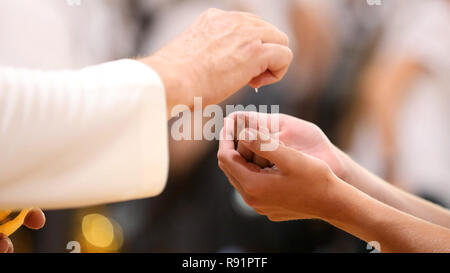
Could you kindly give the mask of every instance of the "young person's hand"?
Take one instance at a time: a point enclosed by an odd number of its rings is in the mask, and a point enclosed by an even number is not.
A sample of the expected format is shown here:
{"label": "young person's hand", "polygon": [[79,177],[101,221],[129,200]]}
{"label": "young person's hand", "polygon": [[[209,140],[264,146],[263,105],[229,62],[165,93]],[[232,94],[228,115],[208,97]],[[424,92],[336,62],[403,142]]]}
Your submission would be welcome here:
{"label": "young person's hand", "polygon": [[[271,123],[277,122],[276,115],[258,114],[257,124],[249,118],[246,123],[246,117],[254,117],[256,113],[237,113],[225,119],[218,152],[219,166],[226,174],[230,182],[240,193],[246,202],[258,212],[273,221],[282,221],[311,218],[321,219],[367,242],[375,241],[379,250],[389,252],[448,252],[449,238],[448,220],[450,212],[417,197],[399,190],[366,171],[341,152],[334,154],[331,150],[329,142],[315,126],[284,116],[279,119],[279,128],[273,127]],[[283,124],[288,124],[290,120],[296,125],[304,124],[303,130],[283,129]],[[334,175],[341,171],[358,187],[353,186]],[[284,139],[297,145],[297,151],[279,140]],[[262,159],[272,163],[261,166],[254,163],[260,163]],[[236,151],[235,137],[239,131],[238,147]],[[334,164],[334,173],[329,167]],[[239,120],[245,125],[240,127]],[[256,156],[261,159],[255,161]],[[295,134],[284,133],[289,131]]]}
{"label": "young person's hand", "polygon": [[[333,202],[333,197],[337,195],[338,184],[343,183],[333,172],[323,160],[287,146],[269,134],[253,129],[245,129],[241,131],[239,143],[254,154],[266,159],[275,164],[270,167],[262,168],[246,160],[235,148],[234,136],[235,122],[232,118],[226,118],[220,141],[220,146],[218,154],[219,166],[225,173],[232,184],[240,193],[246,202],[259,213],[267,216],[271,221],[282,221],[299,219],[316,218],[324,219],[333,213],[334,206],[330,206]],[[261,149],[262,145],[275,148],[269,150]],[[310,145],[311,151],[315,151],[315,145]]]}
{"label": "young person's hand", "polygon": [[[269,114],[253,112],[236,112],[231,114],[228,118],[232,120],[235,124],[235,136],[239,136],[240,131],[244,128],[251,128],[268,133],[273,137],[278,139],[287,146],[301,152],[317,158],[325,162],[338,177],[345,180],[347,173],[347,156],[329,141],[327,137],[317,125],[294,117],[282,114]],[[250,151],[243,145],[238,142],[238,150],[244,158],[264,168],[271,165],[268,161]]]}

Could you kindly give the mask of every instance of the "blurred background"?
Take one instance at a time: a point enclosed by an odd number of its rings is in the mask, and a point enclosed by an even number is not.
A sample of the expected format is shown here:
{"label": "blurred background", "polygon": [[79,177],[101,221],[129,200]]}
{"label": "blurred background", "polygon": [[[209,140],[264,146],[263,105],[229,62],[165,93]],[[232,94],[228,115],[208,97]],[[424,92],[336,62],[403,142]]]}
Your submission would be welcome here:
{"label": "blurred background", "polygon": [[[257,95],[247,87],[223,104],[280,105],[280,111],[318,124],[333,142],[365,167],[398,186],[447,207],[450,201],[450,0],[382,0],[380,5],[369,5],[367,1],[357,0],[78,0],[0,0],[0,65],[45,69],[75,69],[125,57],[149,55],[183,31],[197,16],[210,7],[256,13],[289,34],[295,59],[287,77],[278,84],[262,88]],[[70,252],[66,248],[69,241],[79,241],[82,252],[368,252],[365,243],[320,221],[300,221],[273,223],[252,211],[234,191],[216,164],[217,142],[170,140],[170,173],[166,191],[158,198],[73,210],[47,211],[47,225],[40,231],[20,230],[12,236],[16,252]]]}

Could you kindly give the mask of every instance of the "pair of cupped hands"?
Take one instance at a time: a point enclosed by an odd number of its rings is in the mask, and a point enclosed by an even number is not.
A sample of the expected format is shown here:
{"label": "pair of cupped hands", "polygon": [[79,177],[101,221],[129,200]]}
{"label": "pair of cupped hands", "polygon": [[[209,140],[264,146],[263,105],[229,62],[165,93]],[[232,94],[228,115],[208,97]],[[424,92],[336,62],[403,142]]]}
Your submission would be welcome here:
{"label": "pair of cupped hands", "polygon": [[218,155],[218,163],[230,182],[241,195],[247,204],[260,214],[266,216],[273,221],[283,221],[303,219],[321,219],[327,221],[337,213],[335,203],[340,193],[340,185],[346,183],[348,157],[330,142],[321,129],[312,123],[283,114],[270,114],[251,112],[236,112],[225,118],[220,140]]}

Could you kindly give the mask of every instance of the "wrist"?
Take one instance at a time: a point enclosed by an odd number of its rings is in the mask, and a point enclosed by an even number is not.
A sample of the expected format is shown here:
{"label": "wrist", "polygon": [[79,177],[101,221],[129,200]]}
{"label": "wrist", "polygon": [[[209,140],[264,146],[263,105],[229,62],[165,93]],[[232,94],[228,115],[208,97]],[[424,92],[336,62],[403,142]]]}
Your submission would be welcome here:
{"label": "wrist", "polygon": [[398,211],[372,198],[363,192],[352,186],[343,182],[341,184],[337,185],[339,193],[335,195],[329,204],[335,211],[320,219],[336,227],[349,233],[367,242],[374,241],[382,242],[382,239],[386,233],[384,227],[392,225],[392,219],[395,217],[390,217],[389,214],[398,214]]}
{"label": "wrist", "polygon": [[333,146],[334,151],[338,159],[339,165],[340,166],[339,171],[335,173],[340,179],[346,182],[351,184],[351,182],[353,179],[353,175],[352,175],[354,171],[352,170],[354,165],[352,163],[353,161],[348,155],[332,144]]}
{"label": "wrist", "polygon": [[155,54],[155,55],[150,56],[139,60],[154,70],[160,77],[164,85],[166,96],[167,109],[169,116],[173,107],[179,104],[184,104],[190,106],[189,101],[186,97],[186,90],[187,90],[185,81],[187,77],[181,73],[177,72],[179,71],[168,65],[168,60]]}
{"label": "wrist", "polygon": [[327,222],[331,221],[347,210],[345,209],[349,202],[346,198],[346,193],[348,190],[348,185],[344,182],[338,177],[332,173],[329,178],[327,184],[328,182],[326,193],[322,196],[320,198],[321,209],[318,212],[317,218]]}
{"label": "wrist", "polygon": [[327,195],[324,200],[326,205],[321,215],[320,219],[330,223],[335,223],[340,222],[349,224],[359,220],[354,218],[358,215],[365,214],[365,206],[373,206],[372,202],[375,200],[355,187],[335,176],[334,180],[329,185]]}

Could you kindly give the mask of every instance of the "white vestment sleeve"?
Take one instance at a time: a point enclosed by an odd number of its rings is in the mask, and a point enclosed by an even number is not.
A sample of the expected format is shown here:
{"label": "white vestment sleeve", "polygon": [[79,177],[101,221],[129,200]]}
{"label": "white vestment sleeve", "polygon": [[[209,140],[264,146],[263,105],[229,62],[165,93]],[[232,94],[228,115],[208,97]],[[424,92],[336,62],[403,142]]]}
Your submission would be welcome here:
{"label": "white vestment sleeve", "polygon": [[0,67],[0,209],[14,209],[32,207],[39,207],[47,209],[76,207],[150,197],[160,194],[165,185],[168,171],[168,151],[166,103],[164,86],[160,78],[154,70],[139,62],[131,60],[121,60],[75,71],[55,72],[44,72]]}

